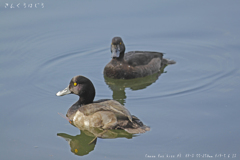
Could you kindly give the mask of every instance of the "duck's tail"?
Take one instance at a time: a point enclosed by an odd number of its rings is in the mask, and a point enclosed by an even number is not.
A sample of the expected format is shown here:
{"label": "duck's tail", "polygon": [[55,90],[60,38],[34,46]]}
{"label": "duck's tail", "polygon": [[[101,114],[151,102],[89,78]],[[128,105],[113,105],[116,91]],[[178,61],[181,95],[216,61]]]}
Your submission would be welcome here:
{"label": "duck's tail", "polygon": [[150,130],[150,127],[147,126],[143,124],[141,120],[139,120],[136,116],[132,115],[132,122],[128,121],[130,120],[125,120],[119,121],[120,123],[118,124],[118,128],[124,129],[127,132],[131,134],[134,134],[145,133],[145,132]]}
{"label": "duck's tail", "polygon": [[177,63],[174,61],[175,60],[163,59],[163,64],[165,65],[169,65]]}

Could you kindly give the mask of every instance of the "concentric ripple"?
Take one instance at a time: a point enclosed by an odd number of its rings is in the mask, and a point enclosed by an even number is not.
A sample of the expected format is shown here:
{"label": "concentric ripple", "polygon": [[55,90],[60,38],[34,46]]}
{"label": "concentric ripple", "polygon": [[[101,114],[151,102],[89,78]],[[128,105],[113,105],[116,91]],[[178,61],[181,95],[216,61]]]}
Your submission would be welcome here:
{"label": "concentric ripple", "polygon": [[[178,96],[211,90],[213,88],[224,85],[238,69],[234,63],[234,57],[232,57],[228,50],[222,46],[215,44],[209,44],[197,41],[186,42],[172,41],[170,42],[166,41],[161,44],[163,46],[166,53],[163,57],[175,60],[177,63],[166,67],[163,74],[155,81],[151,84],[141,88],[132,90],[130,86],[119,88],[126,90],[126,99],[139,99],[150,98],[148,99],[158,98]],[[38,82],[34,84],[38,90],[38,94],[48,93],[52,94],[60,89],[64,88],[72,77],[78,75],[83,75],[92,80],[97,90],[97,98],[109,98],[113,92],[104,81],[102,72],[104,67],[110,60],[110,52],[108,47],[100,48],[96,48],[86,48],[66,53],[66,52],[52,54],[47,58],[39,60],[33,70],[30,77],[28,77],[28,81]],[[131,48],[137,48],[137,45]]]}
{"label": "concentric ripple", "polygon": [[227,83],[227,81],[231,79],[233,74],[234,74],[239,70],[234,63],[234,57],[231,56],[230,52],[222,46],[214,44],[207,44],[203,42],[191,42],[187,43],[179,42],[173,42],[169,43],[165,42],[167,43],[161,44],[166,48],[167,52],[164,57],[173,59],[178,63],[168,66],[164,69],[167,74],[163,73],[158,80],[150,86],[144,91],[136,92],[132,93],[129,91],[128,98],[133,99],[142,99],[147,98],[147,99],[167,97],[179,96],[189,94],[193,94],[199,92],[204,92],[218,87],[219,86],[224,87]]}

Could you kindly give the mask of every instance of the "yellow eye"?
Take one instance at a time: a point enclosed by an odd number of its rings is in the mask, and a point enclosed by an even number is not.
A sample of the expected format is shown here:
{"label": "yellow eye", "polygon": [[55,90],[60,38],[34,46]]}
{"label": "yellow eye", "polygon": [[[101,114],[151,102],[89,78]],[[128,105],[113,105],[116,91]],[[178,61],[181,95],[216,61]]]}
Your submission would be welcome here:
{"label": "yellow eye", "polygon": [[120,46],[122,44],[120,41]]}
{"label": "yellow eye", "polygon": [[75,81],[74,86],[77,86],[77,83]]}

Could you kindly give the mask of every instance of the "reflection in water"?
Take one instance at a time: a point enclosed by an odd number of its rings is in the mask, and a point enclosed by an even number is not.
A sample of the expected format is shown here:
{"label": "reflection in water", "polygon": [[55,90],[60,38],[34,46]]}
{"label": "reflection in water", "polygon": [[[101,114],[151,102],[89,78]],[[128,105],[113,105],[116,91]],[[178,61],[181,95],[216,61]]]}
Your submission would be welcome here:
{"label": "reflection in water", "polygon": [[93,137],[86,135],[85,132],[81,132],[81,134],[74,136],[69,135],[64,133],[59,133],[56,135],[63,138],[67,141],[71,148],[71,152],[72,152],[77,155],[81,156],[86,155],[93,150],[94,150],[97,140],[96,138],[90,145],[89,143],[93,138]]}
{"label": "reflection in water", "polygon": [[159,72],[152,75],[147,76],[142,78],[130,79],[127,80],[123,79],[112,79],[105,76],[104,75],[105,82],[113,92],[112,98],[115,100],[116,100],[122,104],[124,106],[126,97],[125,88],[129,88],[132,90],[140,90],[145,88],[155,82],[161,74],[162,73],[164,72],[164,68],[167,66],[164,66]]}
{"label": "reflection in water", "polygon": [[129,133],[123,130],[106,130],[104,131],[100,129],[96,128],[90,128],[87,130],[80,130],[81,132],[81,134],[74,136],[69,135],[64,133],[59,133],[56,135],[63,138],[67,141],[71,148],[71,152],[72,152],[77,155],[82,156],[89,154],[89,152],[93,151],[97,142],[97,138],[95,137],[109,139],[124,137],[128,139],[130,139],[136,135],[134,135]]}

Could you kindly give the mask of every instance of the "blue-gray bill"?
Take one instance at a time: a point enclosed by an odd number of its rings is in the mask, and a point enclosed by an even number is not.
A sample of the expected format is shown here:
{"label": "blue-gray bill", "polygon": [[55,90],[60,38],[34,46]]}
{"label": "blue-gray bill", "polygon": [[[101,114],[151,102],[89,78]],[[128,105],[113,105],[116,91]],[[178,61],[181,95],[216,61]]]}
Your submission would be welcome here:
{"label": "blue-gray bill", "polygon": [[63,90],[56,93],[57,96],[63,96],[71,93],[70,89],[69,91],[69,86],[67,87]]}
{"label": "blue-gray bill", "polygon": [[120,55],[120,46],[118,45],[112,45],[111,48],[112,56],[111,54],[112,59],[114,57],[118,58]]}

